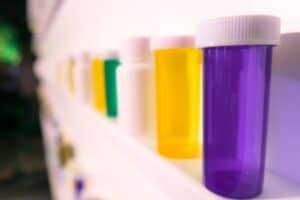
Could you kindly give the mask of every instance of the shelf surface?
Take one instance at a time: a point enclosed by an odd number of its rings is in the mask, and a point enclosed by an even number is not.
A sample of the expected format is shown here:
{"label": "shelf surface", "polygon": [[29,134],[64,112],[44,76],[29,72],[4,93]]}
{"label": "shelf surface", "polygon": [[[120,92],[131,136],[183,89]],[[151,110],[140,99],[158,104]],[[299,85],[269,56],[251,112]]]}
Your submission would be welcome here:
{"label": "shelf surface", "polygon": [[[146,200],[160,199],[161,200],[197,200],[201,199],[218,200],[225,199],[210,192],[202,185],[202,159],[184,160],[173,160],[160,157],[156,152],[155,147],[155,137],[148,135],[136,137],[126,133],[119,128],[116,121],[108,119],[101,114],[94,111],[91,106],[80,102],[49,82],[44,81],[42,85],[42,90],[51,107],[54,116],[60,123],[64,131],[68,136],[74,145],[76,150],[76,161],[86,175],[89,185],[85,194],[90,198],[99,197],[106,199],[122,200],[126,199],[135,200],[141,199]],[[263,194],[255,199],[262,200],[300,200],[300,186],[267,170],[266,174]]]}

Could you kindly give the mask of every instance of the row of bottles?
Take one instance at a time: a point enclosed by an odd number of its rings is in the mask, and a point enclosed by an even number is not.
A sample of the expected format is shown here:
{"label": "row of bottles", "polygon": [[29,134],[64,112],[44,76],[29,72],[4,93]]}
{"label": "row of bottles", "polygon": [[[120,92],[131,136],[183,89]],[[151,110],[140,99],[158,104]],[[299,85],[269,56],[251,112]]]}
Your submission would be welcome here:
{"label": "row of bottles", "polygon": [[[204,170],[204,183],[207,188],[220,195],[233,198],[251,198],[261,193],[263,184],[266,150],[269,99],[272,52],[273,47],[279,44],[280,37],[280,19],[272,16],[255,15],[226,17],[203,21],[199,26],[196,37],[186,36],[176,36],[153,38],[141,37],[131,38],[123,42],[119,52],[113,51],[107,51],[96,56],[85,54],[78,57],[71,58],[67,67],[58,66],[57,71],[64,69],[70,93],[82,101],[93,105],[96,110],[116,119],[122,131],[129,134],[136,135],[155,132],[157,136],[157,150],[163,156],[174,158],[197,158],[203,150]],[[203,137],[203,148],[199,145]]]}
{"label": "row of bottles", "polygon": [[69,58],[59,62],[56,67],[56,76],[58,85],[69,93],[81,102],[91,104],[98,112],[107,114],[107,116],[112,117],[117,117],[117,98],[116,75],[116,70],[120,64],[118,56],[116,52],[112,50],[107,52],[103,55],[99,55],[91,53],[85,53],[78,56],[72,56]]}
{"label": "row of bottles", "polygon": [[200,131],[199,124],[203,124],[199,117],[202,106],[202,99],[200,99],[202,76],[202,58],[201,51],[196,48],[194,36],[171,36],[167,37],[155,38],[151,40],[147,37],[142,37],[130,38],[123,43],[119,54],[115,51],[108,51],[95,55],[91,55],[85,54],[78,57],[71,57],[65,66],[61,64],[57,66],[57,70],[58,83],[66,83],[61,85],[64,88],[72,95],[80,101],[91,104],[99,113],[105,113],[109,117],[116,118],[119,125],[124,132],[134,135],[157,133],[158,151],[163,156],[174,158],[194,158],[199,156],[199,150]]}

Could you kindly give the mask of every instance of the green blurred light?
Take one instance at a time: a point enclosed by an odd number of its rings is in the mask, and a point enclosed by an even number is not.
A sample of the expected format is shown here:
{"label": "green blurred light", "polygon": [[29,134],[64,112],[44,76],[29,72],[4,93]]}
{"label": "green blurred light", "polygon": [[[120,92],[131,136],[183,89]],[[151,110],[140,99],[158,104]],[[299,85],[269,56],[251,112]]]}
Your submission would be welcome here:
{"label": "green blurred light", "polygon": [[4,23],[0,23],[0,62],[11,65],[16,65],[20,63],[21,59],[20,46],[18,41],[17,34],[14,28],[8,24]]}

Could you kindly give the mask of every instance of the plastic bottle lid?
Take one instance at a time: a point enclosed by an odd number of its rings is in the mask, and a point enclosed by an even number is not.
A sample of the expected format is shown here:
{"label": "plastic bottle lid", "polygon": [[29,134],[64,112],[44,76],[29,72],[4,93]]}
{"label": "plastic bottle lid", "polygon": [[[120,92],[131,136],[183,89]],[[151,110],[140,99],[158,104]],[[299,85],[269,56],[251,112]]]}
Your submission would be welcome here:
{"label": "plastic bottle lid", "polygon": [[106,50],[100,53],[100,57],[105,60],[110,59],[117,59],[119,58],[119,54],[117,50],[113,49],[109,49],[107,50]]}
{"label": "plastic bottle lid", "polygon": [[102,60],[113,59],[118,59],[119,57],[119,52],[117,50],[113,49],[109,49],[105,50],[100,50],[100,51],[98,50],[87,52],[84,54],[85,58],[90,59],[98,59]]}
{"label": "plastic bottle lid", "polygon": [[146,61],[150,60],[151,56],[150,51],[150,42],[148,37],[134,37],[126,40],[123,44],[121,48],[121,62],[139,62]]}
{"label": "plastic bottle lid", "polygon": [[210,47],[222,46],[241,45],[260,45],[264,44],[269,45],[275,45],[279,44],[280,38],[280,19],[274,16],[260,15],[246,15],[242,16],[234,16],[224,17],[202,21],[198,26],[197,42],[197,46],[201,48]]}
{"label": "plastic bottle lid", "polygon": [[151,41],[151,50],[165,49],[180,48],[194,48],[195,46],[195,41],[194,37],[190,36],[169,36],[171,37],[167,37],[153,38]]}

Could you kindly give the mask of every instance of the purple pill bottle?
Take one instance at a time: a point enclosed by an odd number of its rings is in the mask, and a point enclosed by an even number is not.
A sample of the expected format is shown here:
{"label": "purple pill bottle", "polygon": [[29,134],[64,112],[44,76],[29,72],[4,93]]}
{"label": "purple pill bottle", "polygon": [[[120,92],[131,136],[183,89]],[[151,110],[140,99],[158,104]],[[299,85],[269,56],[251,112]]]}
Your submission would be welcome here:
{"label": "purple pill bottle", "polygon": [[280,19],[274,16],[258,15],[246,15],[225,17],[202,21],[198,27],[197,45],[204,51],[204,169],[204,184],[211,191],[222,196],[241,199],[254,197],[262,193],[266,150],[267,128],[272,52],[272,48],[280,42]]}

